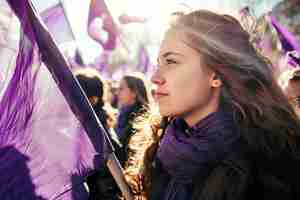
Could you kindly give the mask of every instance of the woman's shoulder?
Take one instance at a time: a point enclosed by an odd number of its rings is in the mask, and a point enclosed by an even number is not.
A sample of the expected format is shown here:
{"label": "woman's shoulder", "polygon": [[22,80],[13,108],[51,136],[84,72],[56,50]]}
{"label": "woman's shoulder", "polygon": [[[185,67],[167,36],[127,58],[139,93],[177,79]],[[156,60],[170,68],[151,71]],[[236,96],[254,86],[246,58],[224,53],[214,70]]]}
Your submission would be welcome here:
{"label": "woman's shoulder", "polygon": [[199,199],[221,200],[225,199],[236,200],[240,200],[244,199],[244,196],[250,184],[251,176],[251,165],[249,160],[239,157],[240,158],[229,157],[231,158],[225,159],[218,164],[212,171],[205,181],[200,183],[197,182],[197,177],[195,180],[193,196],[193,199]]}
{"label": "woman's shoulder", "polygon": [[[267,169],[263,164],[254,162],[247,154],[243,154],[243,156],[234,157],[236,156],[226,158],[219,163],[212,171],[203,184],[197,184],[197,179],[195,179],[193,198],[195,200],[209,199],[212,200],[219,200],[228,199],[233,200],[268,199],[299,199],[298,187],[296,183],[299,179],[299,173],[291,167],[286,166],[282,172],[277,172],[269,168]],[[287,177],[283,177],[287,174],[294,174],[295,178]],[[287,171],[290,167],[291,172]],[[274,168],[278,168],[276,165]],[[282,163],[281,165],[286,165]]]}

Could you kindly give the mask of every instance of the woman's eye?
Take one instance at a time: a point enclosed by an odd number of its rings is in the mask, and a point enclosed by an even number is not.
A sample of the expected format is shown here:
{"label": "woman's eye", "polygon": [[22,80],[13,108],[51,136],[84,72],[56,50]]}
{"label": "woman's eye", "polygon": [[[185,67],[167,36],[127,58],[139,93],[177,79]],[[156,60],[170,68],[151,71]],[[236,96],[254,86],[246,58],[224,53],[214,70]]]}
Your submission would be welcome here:
{"label": "woman's eye", "polygon": [[175,60],[171,59],[166,59],[166,63],[169,64],[176,64],[177,62]]}

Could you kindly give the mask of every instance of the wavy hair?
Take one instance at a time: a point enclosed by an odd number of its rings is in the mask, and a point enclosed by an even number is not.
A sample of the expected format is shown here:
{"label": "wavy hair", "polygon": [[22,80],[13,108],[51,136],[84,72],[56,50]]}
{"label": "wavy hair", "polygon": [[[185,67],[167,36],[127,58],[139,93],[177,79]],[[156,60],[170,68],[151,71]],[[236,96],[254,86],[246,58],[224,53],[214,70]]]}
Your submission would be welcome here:
{"label": "wavy hair", "polygon": [[296,115],[276,81],[272,69],[271,63],[256,50],[250,41],[250,36],[242,27],[236,19],[228,15],[219,15],[212,12],[202,10],[198,10],[185,15],[178,15],[178,19],[170,26],[184,32],[186,44],[199,52],[203,64],[215,71],[224,84],[221,90],[221,101],[224,106],[229,108],[233,111],[236,123],[238,124],[244,137],[252,150],[264,152],[269,156],[274,156],[281,152],[287,145],[294,146],[299,139],[299,122]]}

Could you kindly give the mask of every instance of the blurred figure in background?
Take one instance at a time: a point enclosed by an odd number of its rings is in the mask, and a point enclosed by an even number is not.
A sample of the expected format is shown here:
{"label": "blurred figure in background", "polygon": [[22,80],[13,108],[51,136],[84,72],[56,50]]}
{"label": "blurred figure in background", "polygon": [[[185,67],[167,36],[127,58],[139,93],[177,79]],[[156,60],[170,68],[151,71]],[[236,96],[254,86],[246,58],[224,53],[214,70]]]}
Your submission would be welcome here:
{"label": "blurred figure in background", "polygon": [[300,116],[300,68],[291,68],[281,73],[278,80],[280,86],[281,86],[291,105],[293,106],[294,110],[298,116],[299,118]]}
{"label": "blurred figure in background", "polygon": [[[102,79],[98,71],[92,68],[84,68],[78,70],[74,73],[81,86],[89,100],[96,114],[104,127],[108,132],[108,137],[109,136],[115,149],[120,149],[120,144],[116,135],[112,127],[115,125],[115,117],[116,113],[109,103],[106,95],[107,89],[105,81]],[[117,194],[120,192],[107,167],[105,167],[95,172],[87,178],[87,183],[89,190],[89,200],[100,199],[117,199]]]}
{"label": "blurred figure in background", "polygon": [[75,75],[85,93],[89,100],[98,117],[107,130],[111,128],[109,124],[114,121],[113,116],[113,114],[104,109],[104,106],[110,102],[106,102],[106,93],[107,87],[104,81],[101,77],[98,71],[92,68],[84,68],[76,71],[75,70]]}
{"label": "blurred figure in background", "polygon": [[149,93],[145,79],[144,75],[140,73],[132,73],[132,74],[124,76],[120,82],[119,88],[117,93],[118,97],[118,103],[120,111],[117,121],[116,130],[118,136],[122,146],[122,151],[119,152],[119,158],[123,166],[127,158],[128,154],[128,150],[127,148],[129,141],[131,137],[135,133],[135,129],[133,126],[133,122],[140,116],[141,116],[147,112],[149,108],[149,97],[150,99]]}
{"label": "blurred figure in background", "polygon": [[106,80],[107,91],[106,96],[106,102],[108,102],[104,105],[105,109],[112,110],[113,113],[117,114],[118,110],[117,111],[118,106],[117,97],[117,87],[113,80]]}

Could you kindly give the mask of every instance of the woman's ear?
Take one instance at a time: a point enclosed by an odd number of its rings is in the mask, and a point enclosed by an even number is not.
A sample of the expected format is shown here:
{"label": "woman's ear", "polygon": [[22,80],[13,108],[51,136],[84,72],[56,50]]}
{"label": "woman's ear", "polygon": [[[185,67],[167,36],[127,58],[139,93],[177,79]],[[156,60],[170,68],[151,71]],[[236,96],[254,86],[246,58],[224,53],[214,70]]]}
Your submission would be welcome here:
{"label": "woman's ear", "polygon": [[89,99],[89,100],[92,106],[94,106],[98,103],[99,99],[99,97],[97,96],[92,96],[87,98]]}
{"label": "woman's ear", "polygon": [[137,92],[135,92],[131,90],[129,91],[131,91],[131,95],[132,103],[136,103],[137,100],[138,102],[138,97],[136,93]]}
{"label": "woman's ear", "polygon": [[221,87],[222,85],[222,81],[219,77],[214,71],[212,75],[211,86],[216,88],[218,87]]}

